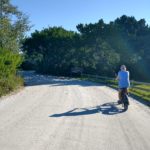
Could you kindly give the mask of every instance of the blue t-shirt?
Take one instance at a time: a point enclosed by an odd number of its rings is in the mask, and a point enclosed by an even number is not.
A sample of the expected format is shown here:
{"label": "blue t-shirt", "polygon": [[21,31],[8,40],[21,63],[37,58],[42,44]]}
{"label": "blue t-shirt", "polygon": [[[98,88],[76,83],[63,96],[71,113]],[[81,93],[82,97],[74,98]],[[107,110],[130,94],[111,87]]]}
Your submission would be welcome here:
{"label": "blue t-shirt", "polygon": [[119,82],[119,88],[128,88],[130,86],[129,75],[129,71],[120,71],[118,72]]}

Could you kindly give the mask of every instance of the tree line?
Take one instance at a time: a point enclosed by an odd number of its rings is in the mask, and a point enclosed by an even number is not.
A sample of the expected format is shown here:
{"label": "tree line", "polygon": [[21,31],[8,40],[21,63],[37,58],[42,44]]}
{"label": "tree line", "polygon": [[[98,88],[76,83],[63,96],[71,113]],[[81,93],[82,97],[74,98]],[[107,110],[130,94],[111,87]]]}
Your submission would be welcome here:
{"label": "tree line", "polygon": [[83,69],[85,73],[94,74],[104,76],[114,77],[114,74],[118,71],[120,64],[125,64],[131,73],[131,78],[136,80],[145,81],[150,81],[150,27],[146,23],[145,19],[136,20],[135,17],[124,15],[120,17],[109,23],[105,23],[101,18],[97,23],[81,24],[76,25],[78,32],[69,31],[61,27],[49,27],[44,29],[40,31],[37,30],[31,34],[31,37],[26,38],[23,43],[22,50],[25,56],[25,60],[22,66],[25,69],[34,69],[41,73],[59,75],[69,75],[71,68],[75,67],[79,67]]}
{"label": "tree line", "polygon": [[28,17],[23,13],[15,6],[13,6],[10,2],[10,0],[0,0],[0,96],[5,94],[13,90],[19,86],[23,84],[23,80],[19,77],[17,75],[17,70],[23,61],[23,56],[22,56],[19,54],[22,41],[24,38],[25,32],[30,28],[28,24]]}

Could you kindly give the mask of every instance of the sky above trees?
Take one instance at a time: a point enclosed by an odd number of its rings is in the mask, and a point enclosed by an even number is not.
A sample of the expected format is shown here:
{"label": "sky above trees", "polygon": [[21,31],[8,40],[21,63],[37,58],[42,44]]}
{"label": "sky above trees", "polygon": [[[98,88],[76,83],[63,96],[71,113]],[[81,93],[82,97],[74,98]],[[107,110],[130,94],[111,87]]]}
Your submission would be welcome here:
{"label": "sky above trees", "polygon": [[150,11],[149,7],[150,5],[150,1],[148,0],[94,0],[41,0],[11,0],[12,4],[18,6],[20,10],[29,15],[30,21],[33,26],[30,32],[28,33],[34,32],[35,29],[40,30],[49,26],[61,26],[66,29],[76,31],[76,26],[80,23],[94,23],[98,21],[99,19],[103,19],[106,23],[108,23],[125,14],[125,15],[129,16],[133,16],[138,20],[143,18],[145,19],[147,24],[150,25]]}

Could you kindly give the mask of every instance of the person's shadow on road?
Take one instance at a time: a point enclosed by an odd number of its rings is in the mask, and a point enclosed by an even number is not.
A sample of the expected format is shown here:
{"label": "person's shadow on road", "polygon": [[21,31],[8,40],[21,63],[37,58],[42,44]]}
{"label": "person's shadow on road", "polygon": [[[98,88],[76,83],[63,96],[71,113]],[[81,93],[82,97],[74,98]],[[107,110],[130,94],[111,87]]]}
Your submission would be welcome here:
{"label": "person's shadow on road", "polygon": [[50,115],[49,117],[56,117],[71,116],[77,116],[86,115],[90,115],[98,113],[106,115],[113,115],[125,112],[125,111],[122,107],[122,109],[116,106],[118,105],[118,104],[114,102],[109,102],[111,103],[107,103],[97,106],[93,107],[81,108],[75,108],[66,112],[57,114]]}

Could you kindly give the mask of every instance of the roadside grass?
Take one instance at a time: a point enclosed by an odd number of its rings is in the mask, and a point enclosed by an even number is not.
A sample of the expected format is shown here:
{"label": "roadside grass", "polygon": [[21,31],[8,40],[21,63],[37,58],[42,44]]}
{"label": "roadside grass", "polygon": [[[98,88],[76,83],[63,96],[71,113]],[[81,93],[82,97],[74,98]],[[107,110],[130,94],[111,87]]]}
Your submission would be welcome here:
{"label": "roadside grass", "polygon": [[10,93],[18,89],[23,86],[24,83],[23,78],[22,78],[18,76],[13,76],[9,78],[0,78],[0,98],[1,96],[5,96],[5,95]]}
{"label": "roadside grass", "polygon": [[[134,97],[139,98],[141,100],[143,100],[149,103],[150,103],[150,85],[144,84],[142,82],[142,84],[135,81],[131,81],[131,86],[129,90],[130,95]],[[83,80],[86,80],[98,83],[102,83],[106,85],[115,89],[119,88],[118,87],[118,84],[116,80],[115,79],[103,78],[97,77],[99,78],[89,77],[84,76],[80,78]]]}

